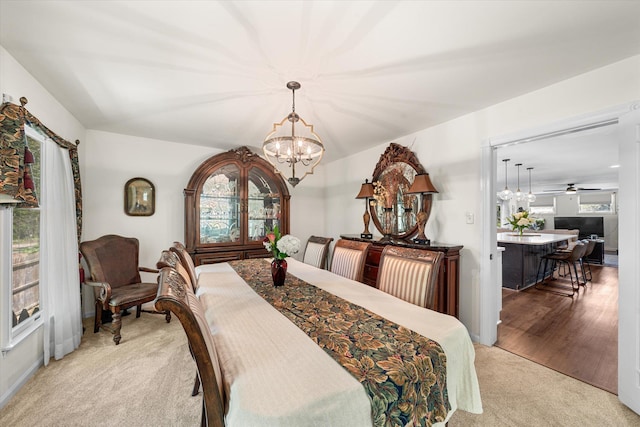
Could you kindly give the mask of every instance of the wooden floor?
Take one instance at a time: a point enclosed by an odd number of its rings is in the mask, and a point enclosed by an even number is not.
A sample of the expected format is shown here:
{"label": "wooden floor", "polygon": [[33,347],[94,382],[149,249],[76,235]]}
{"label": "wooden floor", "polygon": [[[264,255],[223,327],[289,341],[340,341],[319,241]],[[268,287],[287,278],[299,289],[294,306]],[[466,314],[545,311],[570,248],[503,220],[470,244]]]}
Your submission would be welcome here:
{"label": "wooden floor", "polygon": [[[592,266],[593,280],[585,288],[581,286],[579,293],[572,298],[530,288],[520,292],[503,288],[503,308],[501,314],[502,323],[498,326],[498,347],[617,395],[618,317],[618,269],[614,267]],[[563,279],[554,281],[560,283],[568,283]]]}

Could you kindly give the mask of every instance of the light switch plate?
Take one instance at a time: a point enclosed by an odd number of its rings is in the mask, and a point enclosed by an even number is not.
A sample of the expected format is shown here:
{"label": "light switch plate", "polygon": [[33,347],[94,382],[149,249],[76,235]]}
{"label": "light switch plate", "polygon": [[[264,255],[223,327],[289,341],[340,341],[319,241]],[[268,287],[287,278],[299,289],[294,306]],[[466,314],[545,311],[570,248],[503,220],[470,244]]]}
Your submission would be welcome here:
{"label": "light switch plate", "polygon": [[474,222],[474,214],[471,212],[466,212],[465,215],[466,219],[466,223],[469,224],[473,224]]}

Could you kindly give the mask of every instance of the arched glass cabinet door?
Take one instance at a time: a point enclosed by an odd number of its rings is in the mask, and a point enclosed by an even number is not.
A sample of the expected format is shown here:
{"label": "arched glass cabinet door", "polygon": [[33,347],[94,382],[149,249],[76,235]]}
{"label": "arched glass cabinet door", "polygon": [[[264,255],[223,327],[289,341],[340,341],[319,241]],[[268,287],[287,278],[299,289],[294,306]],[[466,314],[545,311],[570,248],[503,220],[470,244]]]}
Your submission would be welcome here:
{"label": "arched glass cabinet door", "polygon": [[240,187],[240,170],[236,164],[227,164],[214,171],[203,184],[199,199],[200,212],[199,219],[199,242],[203,244],[236,242],[240,239],[241,221]]}
{"label": "arched glass cabinet door", "polygon": [[374,196],[370,205],[370,213],[375,226],[381,234],[387,238],[407,239],[417,233],[417,214],[422,210],[429,214],[431,195],[411,194],[408,191],[417,174],[425,173],[424,169],[413,152],[406,147],[392,142],[381,156],[373,174]]}
{"label": "arched glass cabinet door", "polygon": [[273,174],[269,174],[259,167],[251,166],[248,172],[248,192],[247,203],[248,225],[248,233],[247,237],[249,241],[262,241],[268,232],[274,229],[275,225],[282,229],[280,222],[281,217],[282,195],[276,182]]}

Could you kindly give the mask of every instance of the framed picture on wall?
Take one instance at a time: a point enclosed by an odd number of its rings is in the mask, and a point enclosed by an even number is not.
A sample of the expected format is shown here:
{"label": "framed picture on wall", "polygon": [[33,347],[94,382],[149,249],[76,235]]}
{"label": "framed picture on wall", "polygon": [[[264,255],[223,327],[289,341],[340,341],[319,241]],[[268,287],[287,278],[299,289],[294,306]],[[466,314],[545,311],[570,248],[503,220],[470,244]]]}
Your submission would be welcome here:
{"label": "framed picture on wall", "polygon": [[139,177],[128,180],[124,189],[124,195],[125,213],[130,216],[150,216],[154,214],[155,210],[155,187],[149,180]]}

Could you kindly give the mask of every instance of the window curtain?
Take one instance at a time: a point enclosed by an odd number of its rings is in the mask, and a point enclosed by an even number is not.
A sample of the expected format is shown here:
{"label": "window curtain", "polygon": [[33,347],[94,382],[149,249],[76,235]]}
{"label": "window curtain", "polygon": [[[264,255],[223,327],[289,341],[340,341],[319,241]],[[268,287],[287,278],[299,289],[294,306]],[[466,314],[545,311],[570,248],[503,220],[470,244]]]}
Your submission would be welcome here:
{"label": "window curtain", "polygon": [[5,103],[0,106],[0,193],[10,196],[20,201],[18,207],[38,207],[38,199],[33,190],[25,187],[25,151],[26,143],[24,125],[28,124],[42,134],[49,138],[59,146],[68,150],[68,155],[71,160],[74,181],[75,197],[75,209],[77,236],[77,241],[81,242],[82,220],[82,196],[77,146],[80,142],[76,140],[74,145],[60,137],[49,129],[27,110],[25,106],[28,102],[26,98],[20,97],[21,106],[10,103]]}
{"label": "window curtain", "polygon": [[42,203],[44,207],[41,219],[41,281],[44,291],[42,296],[44,311],[44,362],[46,366],[51,356],[57,360],[76,349],[80,344],[82,333],[82,326],[78,255],[78,243],[76,233],[76,219],[74,179],[71,162],[66,149],[60,148],[51,138],[46,138],[44,159],[42,171]]}

